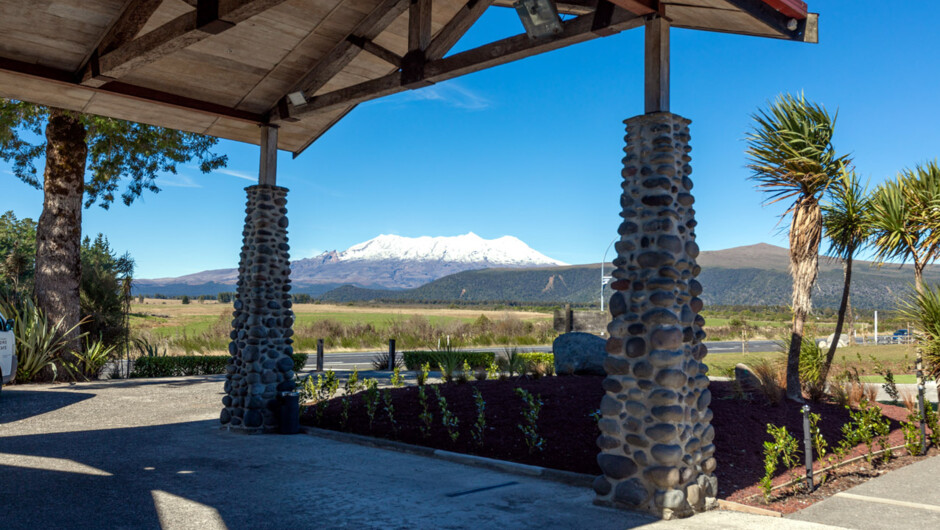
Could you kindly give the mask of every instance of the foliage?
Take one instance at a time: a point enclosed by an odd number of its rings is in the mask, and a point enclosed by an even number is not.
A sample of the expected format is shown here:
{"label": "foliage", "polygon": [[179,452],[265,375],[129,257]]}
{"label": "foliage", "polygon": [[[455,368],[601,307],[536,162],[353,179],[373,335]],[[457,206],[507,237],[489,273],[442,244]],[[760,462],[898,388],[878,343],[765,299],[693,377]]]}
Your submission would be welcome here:
{"label": "foliage", "polygon": [[921,441],[920,432],[918,424],[921,418],[920,414],[910,413],[905,421],[901,423],[901,428],[903,435],[905,448],[911,456],[918,456],[921,452]]}
{"label": "foliage", "polygon": [[471,437],[475,444],[479,446],[482,446],[484,442],[484,436],[486,427],[485,410],[486,405],[483,396],[477,388],[473,388],[473,392],[477,415],[475,423],[471,428]]}
{"label": "foliage", "polygon": [[940,446],[940,425],[938,425],[938,416],[937,411],[930,402],[925,402],[926,423],[931,432],[929,436],[932,444],[935,446]]}
{"label": "foliage", "polygon": [[418,386],[424,386],[427,382],[429,376],[430,370],[430,362],[423,362],[420,367],[416,374],[417,382]]}
{"label": "foliage", "polygon": [[83,351],[79,352],[73,350],[72,355],[75,360],[75,363],[69,363],[73,375],[79,375],[88,380],[93,379],[97,379],[99,373],[104,366],[110,359],[116,348],[114,345],[109,346],[100,340],[92,342],[88,341],[86,335]]}
{"label": "foliage", "polygon": [[816,453],[818,459],[822,460],[826,457],[829,447],[818,425],[822,417],[817,413],[809,413],[810,433],[813,447]]}
{"label": "foliage", "polygon": [[366,411],[369,421],[369,429],[372,429],[374,420],[379,402],[379,398],[378,385],[376,380],[370,378],[363,381],[365,392],[363,398]]}
{"label": "foliage", "polygon": [[454,367],[453,373],[465,360],[473,367],[485,367],[495,359],[495,354],[491,352],[453,351],[404,351],[403,356],[405,366],[410,370],[418,369],[423,363],[430,363],[433,367],[443,363]]}
{"label": "foliage", "polygon": [[13,333],[16,341],[16,353],[18,360],[16,379],[23,383],[35,381],[45,377],[45,371],[51,372],[51,379],[55,380],[58,374],[56,362],[69,344],[67,338],[78,326],[63,330],[58,323],[52,322],[42,310],[36,306],[30,297],[21,297],[18,303],[11,303],[0,300],[0,311],[9,319],[14,319]]}
{"label": "foliage", "polygon": [[0,215],[0,285],[9,286],[11,292],[7,293],[14,302],[23,294],[31,292],[35,266],[36,244],[36,223],[30,218],[18,219],[12,210]]}
{"label": "foliage", "polygon": [[446,430],[452,442],[456,442],[459,436],[458,426],[459,422],[458,418],[448,409],[448,405],[446,399],[441,395],[439,386],[434,386],[433,389],[435,393],[440,411],[442,424]]}
{"label": "foliage", "polygon": [[123,345],[128,333],[125,309],[129,305],[130,291],[134,267],[134,262],[128,253],[118,256],[111,248],[107,239],[100,232],[93,241],[87,237],[83,240],[81,250],[82,271],[80,295],[81,313],[86,320],[81,330],[94,337],[99,337],[104,344],[112,346]]}
{"label": "foliage", "polygon": [[791,469],[798,464],[799,445],[797,439],[788,432],[785,426],[777,427],[768,423],[767,432],[774,440],[764,442],[764,457],[765,473],[760,482],[760,487],[763,493],[765,500],[769,500],[772,487],[772,480],[776,472],[778,464],[781,460],[786,469]]}
{"label": "foliage", "polygon": [[426,391],[425,390],[425,386],[419,384],[418,389],[418,398],[422,411],[419,415],[419,419],[422,423],[419,425],[419,429],[423,437],[427,438],[430,434],[430,430],[433,422],[433,416],[429,409]]}
{"label": "foliage", "polygon": [[507,348],[505,352],[505,357],[500,359],[501,369],[509,374],[510,377],[520,376],[524,376],[527,372],[529,368],[529,362],[517,348]]}
{"label": "foliage", "polygon": [[390,384],[394,387],[399,388],[404,386],[404,378],[401,374],[400,367],[396,366],[393,370],[393,372],[390,378]]}
{"label": "foliage", "polygon": [[520,352],[516,354],[521,357],[529,365],[530,369],[540,364],[547,364],[554,365],[554,356],[552,353],[538,352]]}
{"label": "foliage", "polygon": [[[225,373],[226,367],[232,357],[228,355],[199,355],[195,356],[142,356],[134,361],[134,369],[129,376],[135,378],[166,377],[220,374]],[[293,354],[294,368],[300,364],[301,368],[306,362],[307,354]]]}
{"label": "foliage", "polygon": [[883,457],[886,462],[892,456],[889,449],[888,436],[890,432],[890,421],[884,417],[880,408],[863,397],[859,409],[853,410],[848,407],[850,415],[850,421],[842,426],[843,439],[836,451],[839,455],[844,457],[853,447],[862,443],[866,444],[868,448],[867,460],[870,464],[873,459],[874,448],[876,441],[885,452]]}
{"label": "foliage", "polygon": [[139,336],[134,339],[133,343],[137,350],[140,357],[161,357],[167,355],[167,348],[165,344],[161,352],[160,346],[151,340],[150,336]]}
{"label": "foliage", "polygon": [[499,365],[495,361],[491,361],[486,368],[486,375],[488,379],[495,379],[500,375]]}
{"label": "foliage", "polygon": [[394,417],[394,408],[391,394],[390,390],[386,389],[382,393],[382,397],[384,406],[384,410],[389,421],[393,432],[394,433],[398,431],[398,425]]}
{"label": "foliage", "polygon": [[[98,201],[103,208],[108,208],[117,197],[122,179],[129,179],[119,198],[128,206],[145,191],[160,192],[155,180],[159,174],[176,173],[178,165],[197,159],[199,170],[205,173],[225,166],[227,157],[213,154],[210,149],[218,142],[217,138],[98,116],[77,113],[72,115],[85,126],[88,151],[86,171],[91,177],[85,182],[86,208]],[[25,183],[39,189],[42,187],[35,161],[42,159],[46,149],[44,128],[50,112],[49,108],[25,102],[0,98],[0,159],[10,163],[14,174]]]}
{"label": "foliage", "polygon": [[752,365],[751,369],[760,382],[760,391],[771,405],[779,404],[783,397],[783,388],[781,368],[777,364],[766,359],[762,359],[761,361]]}
{"label": "foliage", "polygon": [[[382,371],[388,369],[390,358],[390,353],[387,351],[383,351],[374,355],[371,362],[373,367],[376,371]],[[396,356],[395,361],[395,369],[397,369],[404,366],[404,362],[400,356]]]}
{"label": "foliage", "polygon": [[921,286],[921,272],[927,263],[934,262],[940,255],[940,219],[935,212],[936,206],[940,199],[940,167],[935,160],[911,169],[903,170],[896,179],[886,181],[874,190],[872,201],[872,237],[877,259],[882,262],[899,259],[903,262],[913,261],[915,269],[915,278],[918,290]]}
{"label": "foliage", "polygon": [[473,373],[471,368],[468,362],[465,359],[462,364],[461,368],[457,373],[457,382],[464,383],[468,382]]}
{"label": "foliage", "polygon": [[875,371],[885,379],[885,381],[882,385],[882,387],[892,400],[892,404],[897,404],[900,398],[900,394],[896,384],[893,371],[889,368],[884,366],[878,359],[871,355],[871,360],[875,367]]}
{"label": "foliage", "polygon": [[927,374],[936,379],[940,379],[940,284],[931,285],[926,283],[921,290],[912,292],[909,297],[901,302],[900,312],[902,316],[915,322],[915,327],[920,335],[923,357]]}
{"label": "foliage", "polygon": [[544,450],[545,440],[538,432],[537,427],[537,422],[543,403],[540,396],[534,396],[529,392],[520,387],[515,389],[515,393],[523,399],[524,403],[524,407],[522,411],[523,423],[516,426],[522,431],[525,441],[530,453]]}

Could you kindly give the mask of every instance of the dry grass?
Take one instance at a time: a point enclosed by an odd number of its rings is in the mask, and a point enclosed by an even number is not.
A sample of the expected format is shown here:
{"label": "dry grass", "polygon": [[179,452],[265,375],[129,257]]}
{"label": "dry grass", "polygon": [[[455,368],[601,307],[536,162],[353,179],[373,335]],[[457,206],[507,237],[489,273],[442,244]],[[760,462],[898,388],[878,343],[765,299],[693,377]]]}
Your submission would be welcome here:
{"label": "dry grass", "polygon": [[750,367],[752,371],[759,380],[761,384],[760,391],[771,404],[778,404],[783,399],[785,384],[785,368],[779,363],[775,363],[766,359]]}
{"label": "dry grass", "polygon": [[900,397],[903,404],[908,411],[913,414],[917,414],[917,399],[916,394],[912,391],[906,388],[900,390]]}

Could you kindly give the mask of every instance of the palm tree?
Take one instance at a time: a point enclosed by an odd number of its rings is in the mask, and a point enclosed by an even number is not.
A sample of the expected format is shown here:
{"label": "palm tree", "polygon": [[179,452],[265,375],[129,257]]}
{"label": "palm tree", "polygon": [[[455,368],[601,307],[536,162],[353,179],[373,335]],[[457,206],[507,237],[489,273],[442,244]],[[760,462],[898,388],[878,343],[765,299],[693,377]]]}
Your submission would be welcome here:
{"label": "palm tree", "polygon": [[758,182],[757,187],[768,193],[767,204],[788,200],[794,201],[781,217],[791,216],[789,235],[790,272],[793,279],[792,305],[793,309],[792,331],[787,363],[787,398],[796,401],[802,401],[799,371],[799,360],[805,321],[811,309],[811,290],[818,273],[818,254],[822,230],[821,197],[849,163],[848,156],[837,156],[832,144],[835,119],[821,105],[787,94],[778,97],[767,110],[759,110],[753,117],[756,123],[748,137],[748,167],[752,172],[751,179]]}
{"label": "palm tree", "polygon": [[918,293],[923,292],[923,269],[940,256],[940,188],[940,165],[935,161],[916,166],[914,170],[903,170],[895,180],[886,181],[876,189],[872,198],[872,235],[877,259],[881,264],[888,260],[900,259],[902,263],[909,261],[913,262],[915,277],[915,288]]}
{"label": "palm tree", "polygon": [[820,381],[825,383],[841,335],[846,313],[850,303],[850,289],[853,258],[856,252],[867,243],[871,230],[871,205],[867,185],[862,185],[854,171],[846,170],[834,184],[831,190],[830,201],[822,205],[824,235],[831,241],[827,255],[842,260],[844,272],[844,286],[837,319],[834,339],[829,347],[824,364],[820,371]]}

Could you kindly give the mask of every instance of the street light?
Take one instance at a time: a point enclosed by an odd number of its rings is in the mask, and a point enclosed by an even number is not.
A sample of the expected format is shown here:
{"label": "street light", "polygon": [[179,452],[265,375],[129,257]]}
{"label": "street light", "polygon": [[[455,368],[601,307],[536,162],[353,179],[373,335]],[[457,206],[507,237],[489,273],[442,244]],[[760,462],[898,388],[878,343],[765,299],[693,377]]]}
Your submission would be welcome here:
{"label": "street light", "polygon": [[604,271],[604,266],[606,262],[606,257],[608,252],[613,244],[620,238],[614,238],[610,243],[604,253],[604,257],[601,263],[601,279],[600,300],[600,304],[601,312],[605,311],[604,310],[604,288],[606,285],[612,278],[612,276],[605,276]]}
{"label": "street light", "polygon": [[558,14],[556,6],[552,0],[518,0],[513,5],[530,39],[537,39],[547,37],[563,31],[562,22]]}

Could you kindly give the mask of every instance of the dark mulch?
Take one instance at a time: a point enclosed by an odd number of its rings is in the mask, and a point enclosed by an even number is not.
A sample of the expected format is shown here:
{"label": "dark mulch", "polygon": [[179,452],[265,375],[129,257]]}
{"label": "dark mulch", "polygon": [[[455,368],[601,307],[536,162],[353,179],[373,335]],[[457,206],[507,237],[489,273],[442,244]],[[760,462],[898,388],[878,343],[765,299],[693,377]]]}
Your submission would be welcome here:
{"label": "dark mulch", "polygon": [[[336,398],[327,403],[322,422],[317,423],[313,407],[309,408],[302,419],[303,424],[402,441],[412,444],[594,475],[598,474],[596,437],[600,434],[591,413],[597,410],[604,392],[601,387],[602,377],[586,376],[541,378],[442,384],[440,388],[450,410],[459,420],[459,439],[453,443],[441,423],[441,415],[433,392],[427,387],[429,406],[435,420],[429,437],[421,436],[417,387],[391,389],[397,426],[394,430],[381,404],[370,430],[364,404],[364,393],[351,397],[348,425],[341,427],[342,398]],[[719,498],[785,511],[793,511],[818,500],[826,490],[802,497],[782,493],[776,502],[766,505],[759,494],[758,482],[763,475],[763,442],[772,440],[766,431],[768,424],[783,425],[802,443],[802,413],[799,405],[785,401],[775,406],[758,396],[745,400],[735,399],[730,383],[713,381],[710,386],[714,419]],[[544,404],[538,421],[538,429],[546,444],[542,452],[529,453],[519,426],[522,422],[523,401],[513,390],[520,387],[539,395]],[[822,415],[821,432],[832,448],[842,439],[841,428],[850,419],[848,409],[833,403],[810,403],[811,411]],[[481,447],[471,443],[470,429],[476,418],[472,388],[480,389],[486,403],[486,431],[484,443]],[[840,486],[866,480],[881,471],[854,466],[827,486],[833,494]],[[907,419],[907,411],[902,407],[880,405],[885,415],[892,420],[891,446],[903,445],[899,421]],[[773,483],[780,484],[790,481],[790,474],[781,470]],[[846,458],[866,454],[867,448],[859,445]],[[908,457],[894,462],[891,467],[914,461]]]}

